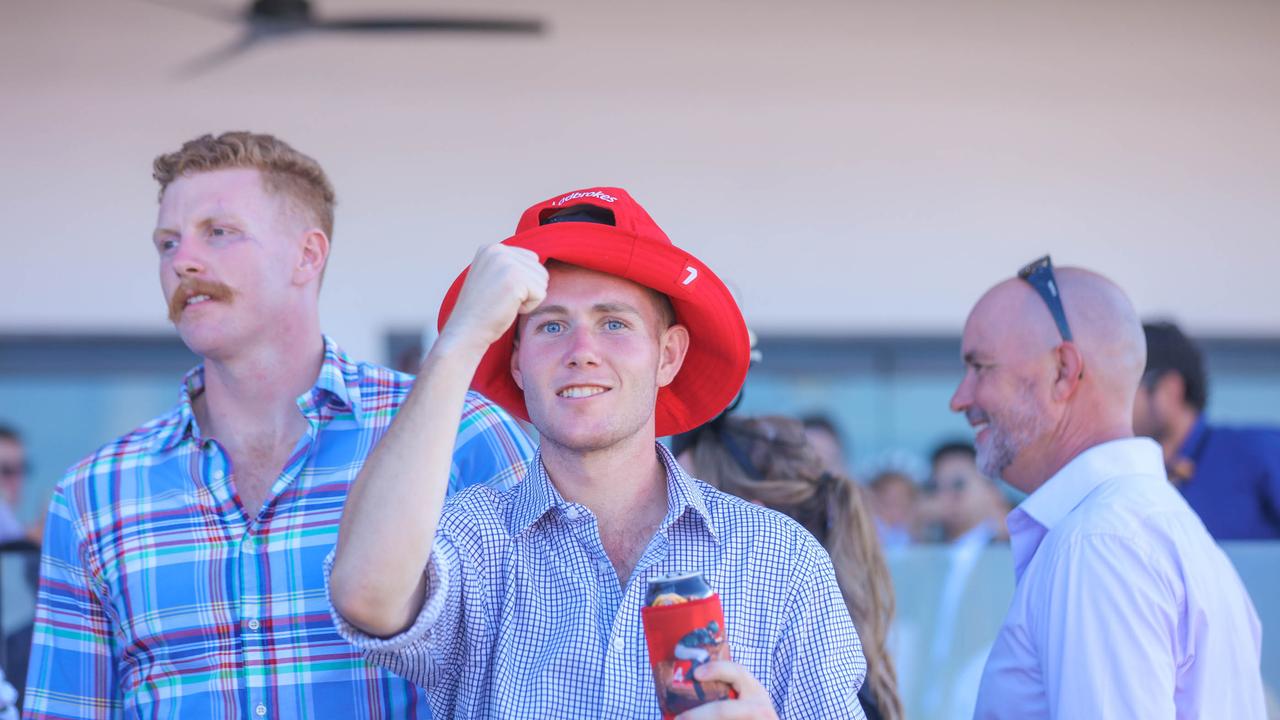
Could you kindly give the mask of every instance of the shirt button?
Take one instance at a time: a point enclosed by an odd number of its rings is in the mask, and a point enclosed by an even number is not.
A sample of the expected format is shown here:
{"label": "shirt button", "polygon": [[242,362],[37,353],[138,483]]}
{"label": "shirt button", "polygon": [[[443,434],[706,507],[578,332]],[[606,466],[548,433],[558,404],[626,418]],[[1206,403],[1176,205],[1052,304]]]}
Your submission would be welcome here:
{"label": "shirt button", "polygon": [[213,470],[212,476],[214,480],[220,480],[224,478],[225,473],[221,469]]}
{"label": "shirt button", "polygon": [[255,618],[248,621],[247,625],[250,630],[257,631],[260,627],[260,622]]}
{"label": "shirt button", "polygon": [[625,641],[623,637],[620,636],[615,638],[612,642],[612,649],[616,652],[622,652],[625,646]]}
{"label": "shirt button", "polygon": [[255,713],[258,717],[262,717],[266,715],[267,709],[264,704],[258,704],[255,709]]}

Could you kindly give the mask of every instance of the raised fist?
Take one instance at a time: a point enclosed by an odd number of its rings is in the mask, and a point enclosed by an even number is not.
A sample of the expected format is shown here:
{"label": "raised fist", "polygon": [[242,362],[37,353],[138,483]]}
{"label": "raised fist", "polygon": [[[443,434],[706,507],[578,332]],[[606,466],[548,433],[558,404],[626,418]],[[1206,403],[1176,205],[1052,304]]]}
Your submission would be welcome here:
{"label": "raised fist", "polygon": [[547,291],[548,274],[535,252],[525,249],[494,243],[479,249],[472,263],[453,310],[441,334],[441,338],[473,345],[482,351],[502,336],[519,314],[532,311],[544,300]]}

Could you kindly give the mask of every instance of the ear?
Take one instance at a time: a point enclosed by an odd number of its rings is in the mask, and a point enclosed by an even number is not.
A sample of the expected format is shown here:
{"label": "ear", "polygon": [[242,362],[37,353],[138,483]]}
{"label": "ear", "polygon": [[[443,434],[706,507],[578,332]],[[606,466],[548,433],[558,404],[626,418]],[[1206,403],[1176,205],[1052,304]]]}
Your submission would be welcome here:
{"label": "ear", "polygon": [[659,387],[665,387],[673,381],[683,364],[689,345],[690,338],[686,326],[675,324],[664,330],[659,339],[659,361],[656,380]]}
{"label": "ear", "polygon": [[317,228],[312,228],[306,232],[302,239],[298,264],[295,269],[295,282],[300,285],[304,285],[323,276],[330,249],[330,244],[329,240],[323,231]]}
{"label": "ear", "polygon": [[513,380],[519,389],[524,390],[522,375],[519,366],[519,340],[518,335],[513,341],[513,347],[511,355],[510,370]]}
{"label": "ear", "polygon": [[1061,401],[1071,397],[1078,389],[1084,378],[1086,370],[1083,355],[1073,341],[1064,341],[1054,351],[1057,361],[1057,373],[1053,386],[1052,392],[1055,399]]}

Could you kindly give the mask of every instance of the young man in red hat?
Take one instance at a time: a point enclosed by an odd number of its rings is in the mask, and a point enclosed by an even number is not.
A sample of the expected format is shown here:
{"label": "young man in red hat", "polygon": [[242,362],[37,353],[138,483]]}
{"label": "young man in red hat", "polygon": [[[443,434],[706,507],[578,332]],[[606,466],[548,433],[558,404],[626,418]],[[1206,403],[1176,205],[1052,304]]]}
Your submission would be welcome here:
{"label": "young man in red hat", "polygon": [[[625,190],[601,187],[561,195],[526,210],[512,238],[481,250],[447,295],[441,311],[442,330],[403,409],[364,467],[348,499],[328,580],[338,630],[373,660],[423,686],[438,717],[569,717],[650,718],[659,715],[640,614],[649,578],[698,570],[721,596],[732,659],[700,666],[697,678],[730,683],[740,696],[691,710],[680,718],[808,718],[863,717],[856,695],[866,671],[861,649],[826,554],[809,532],[778,513],[741,501],[689,477],[655,438],[692,429],[718,414],[738,392],[749,364],[749,342],[741,314],[723,283],[700,261],[675,246]],[[479,489],[464,493],[442,510],[458,413],[469,384],[538,429],[542,446],[523,481],[506,492]]]}

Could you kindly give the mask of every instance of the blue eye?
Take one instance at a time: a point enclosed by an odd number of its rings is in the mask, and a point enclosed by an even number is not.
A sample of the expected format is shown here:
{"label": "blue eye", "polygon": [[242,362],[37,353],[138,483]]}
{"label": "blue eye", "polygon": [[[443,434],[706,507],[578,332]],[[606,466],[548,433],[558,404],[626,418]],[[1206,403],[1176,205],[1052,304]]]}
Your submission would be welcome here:
{"label": "blue eye", "polygon": [[551,334],[558,334],[564,330],[562,323],[558,321],[549,321],[542,324],[540,328],[544,333]]}
{"label": "blue eye", "polygon": [[626,327],[625,323],[615,319],[606,321],[605,328],[611,331],[617,331],[625,329]]}

